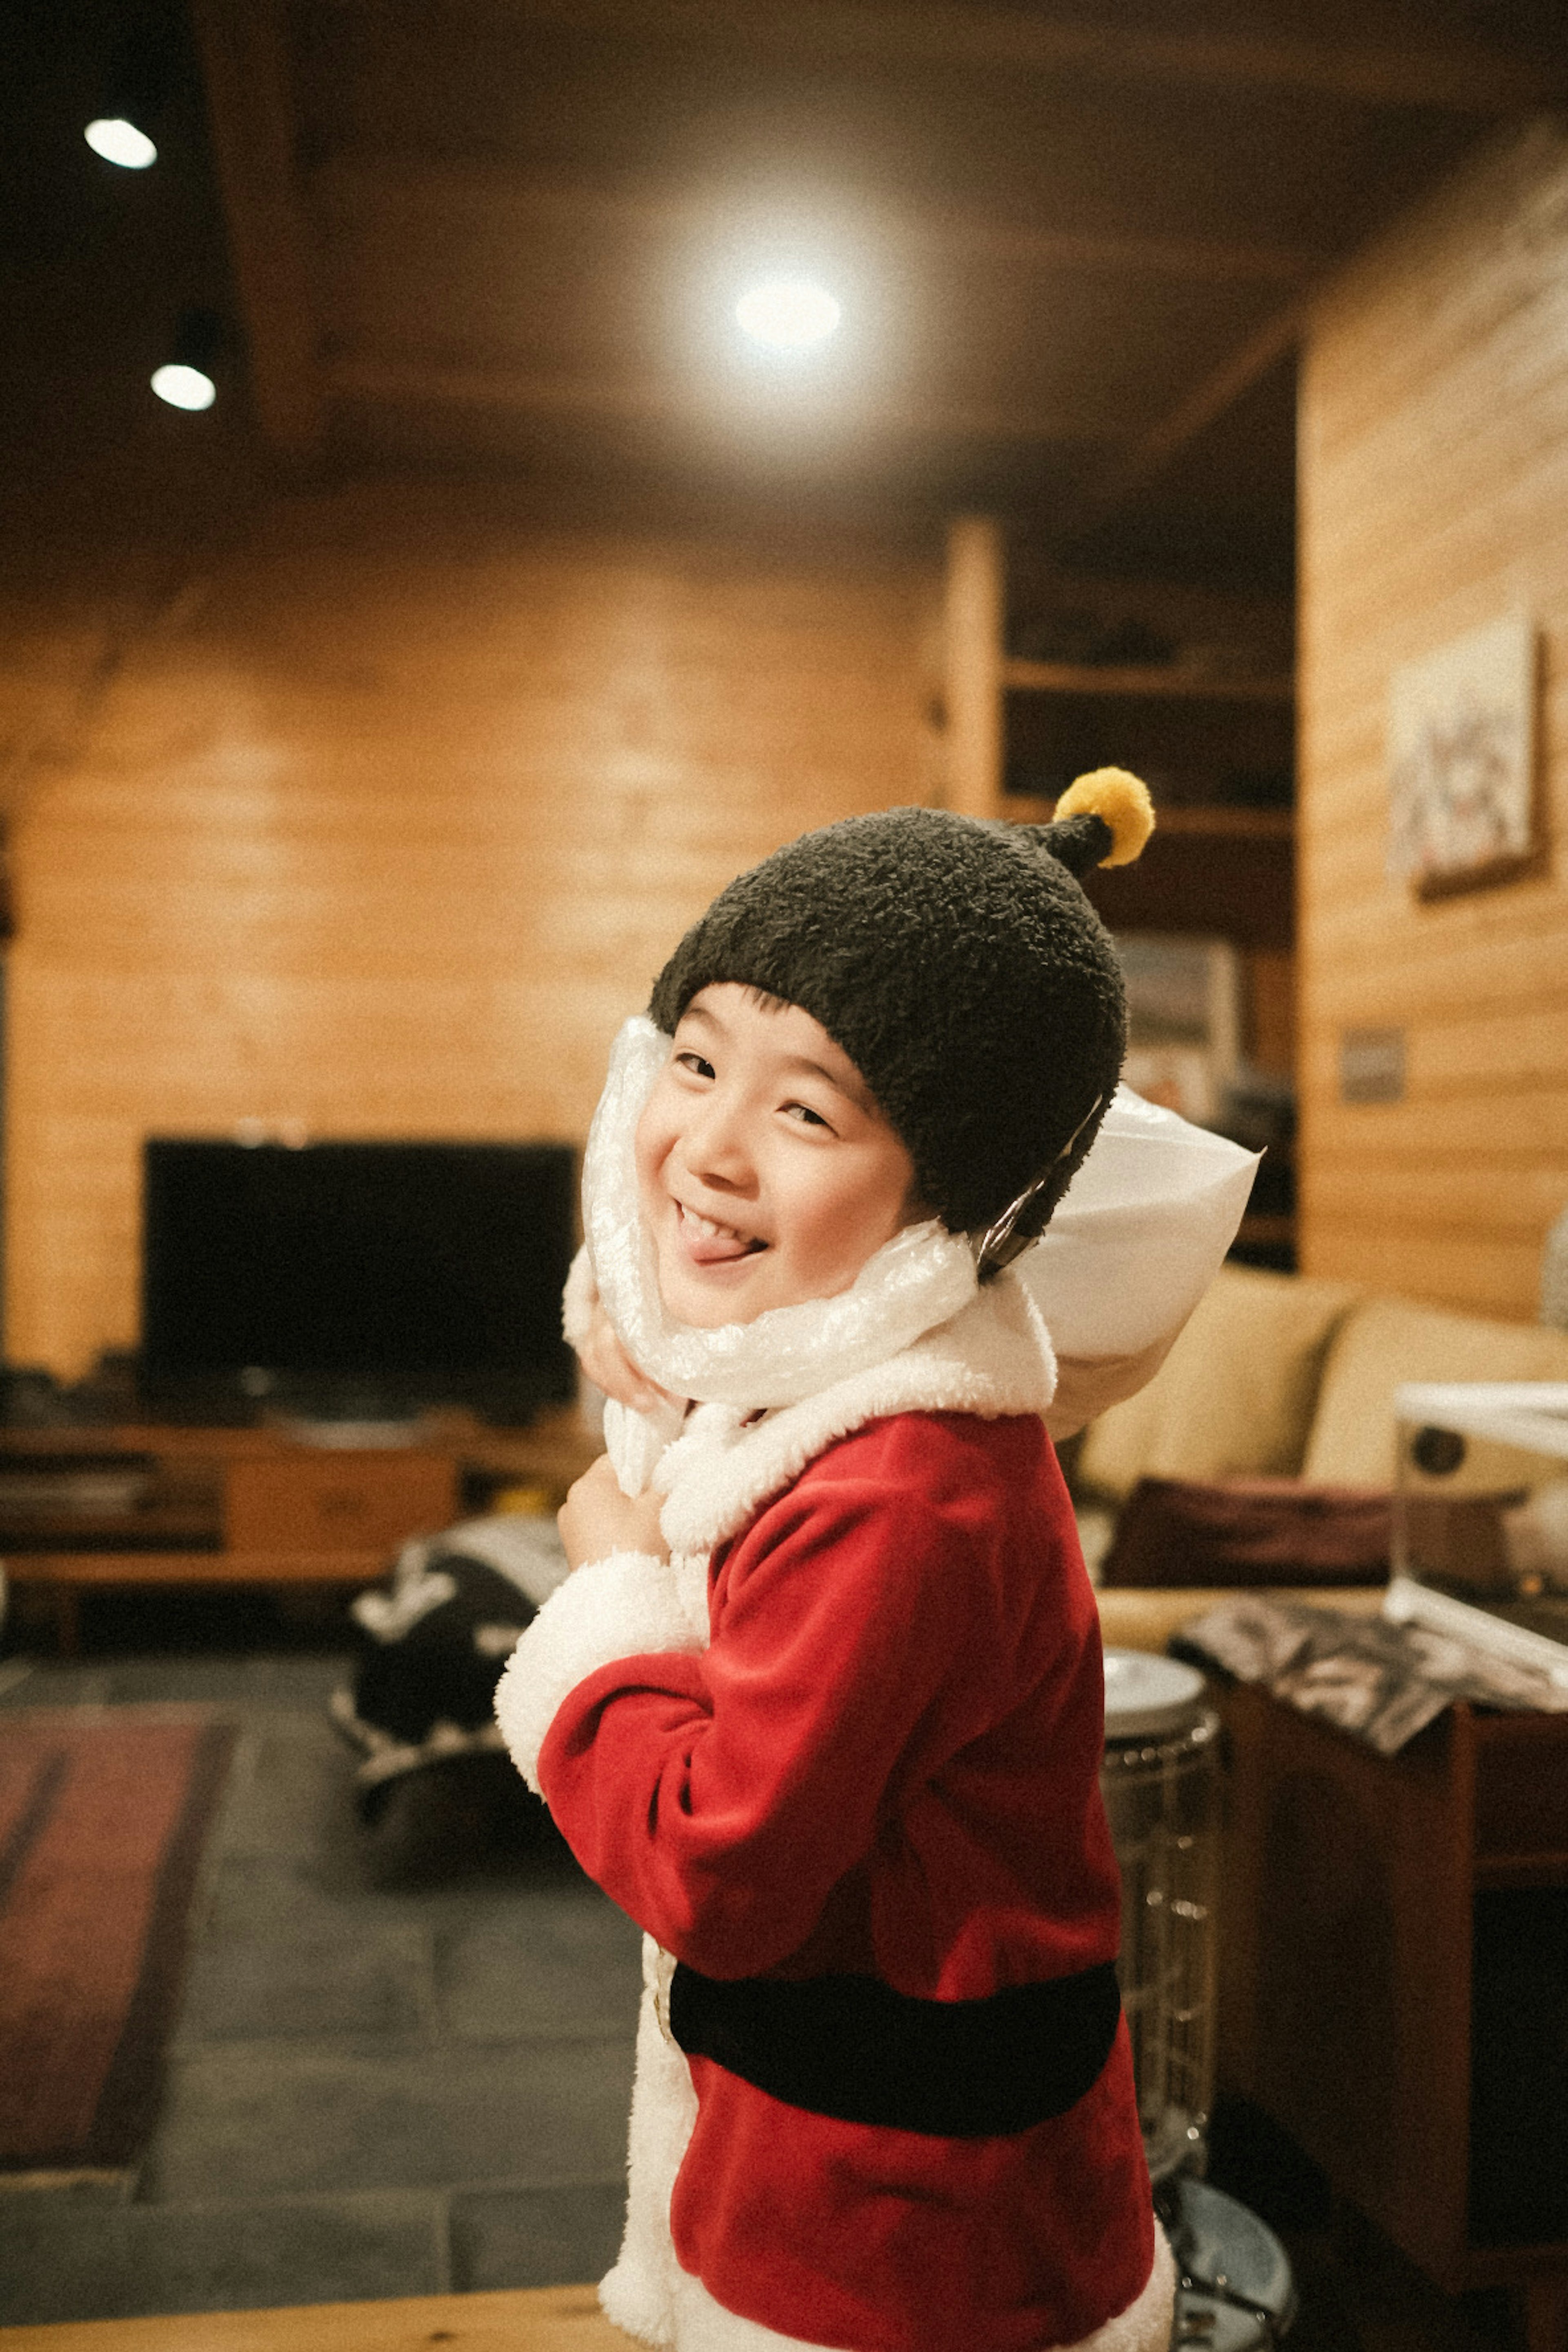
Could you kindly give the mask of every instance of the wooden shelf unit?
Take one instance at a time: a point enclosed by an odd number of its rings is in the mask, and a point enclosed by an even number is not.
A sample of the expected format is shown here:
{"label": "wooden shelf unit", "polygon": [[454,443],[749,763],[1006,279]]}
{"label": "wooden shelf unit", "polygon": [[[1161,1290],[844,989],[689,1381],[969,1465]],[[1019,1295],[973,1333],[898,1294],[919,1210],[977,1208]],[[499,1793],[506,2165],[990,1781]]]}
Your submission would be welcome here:
{"label": "wooden shelf unit", "polygon": [[[1275,744],[1294,707],[1294,683],[1289,676],[1233,673],[1205,664],[1099,664],[1027,659],[1007,655],[1007,561],[1000,526],[988,517],[958,518],[950,528],[944,621],[947,802],[962,814],[1038,822],[1051,812],[1056,796],[1007,787],[1010,737],[1016,732],[1016,709],[1088,707],[1116,701],[1142,710],[1154,738],[1187,724],[1193,711],[1207,705],[1216,719],[1220,744],[1262,719]],[[1211,800],[1169,795],[1160,803],[1157,835],[1291,846],[1294,815],[1289,806],[1224,797],[1216,791]],[[1191,929],[1177,905],[1167,929]],[[1246,933],[1250,918],[1239,908],[1235,921]],[[1138,764],[1131,744],[1121,764]]]}
{"label": "wooden shelf unit", "polygon": [[[945,604],[946,804],[963,814],[1028,824],[1049,822],[1056,795],[1007,788],[1020,735],[1049,747],[1047,766],[1067,773],[1109,761],[1157,772],[1163,744],[1187,786],[1205,772],[1271,772],[1282,745],[1288,761],[1293,729],[1294,680],[1266,667],[1280,656],[1258,638],[1258,672],[1225,669],[1218,656],[1191,665],[1038,660],[1009,655],[1006,562],[1002,530],[991,518],[959,518],[950,526]],[[1231,941],[1243,961],[1244,1049],[1262,1065],[1283,1072],[1293,1058],[1295,811],[1266,801],[1161,795],[1156,777],[1156,833],[1136,865],[1090,875],[1084,887],[1114,932],[1207,935]],[[1237,1241],[1260,1262],[1289,1264],[1296,1245],[1293,1214],[1249,1216]],[[1068,760],[1077,733],[1085,756]],[[1079,730],[1075,713],[1093,721]]]}
{"label": "wooden shelf unit", "polygon": [[[1164,835],[1291,845],[1294,839],[1295,821],[1293,812],[1285,809],[1236,807],[1214,804],[1184,806],[1180,803],[1159,810],[1158,832]],[[1049,822],[1055,812],[1055,800],[1010,792],[1003,796],[997,813],[1023,823]]]}
{"label": "wooden shelf unit", "polygon": [[1295,686],[1290,678],[1232,677],[1175,667],[1094,665],[1046,662],[1005,656],[1000,664],[1000,682],[1004,689],[1058,694],[1263,704],[1293,708]]}
{"label": "wooden shelf unit", "polygon": [[[437,1532],[460,1517],[469,1477],[536,1486],[554,1504],[600,1450],[599,1440],[574,1409],[563,1407],[521,1430],[494,1429],[458,1412],[432,1418],[407,1444],[347,1447],[307,1441],[283,1428],[223,1429],[140,1424],[94,1428],[0,1428],[0,1565],[17,1591],[42,1591],[52,1602],[62,1649],[75,1648],[83,1590],[164,1586],[365,1584],[383,1575],[398,1546],[414,1536]],[[29,1501],[43,1474],[67,1479],[73,1462],[102,1468],[116,1462],[146,1472],[145,1494],[133,1504],[107,1509]],[[6,1496],[6,1469],[24,1491],[14,1503]]]}

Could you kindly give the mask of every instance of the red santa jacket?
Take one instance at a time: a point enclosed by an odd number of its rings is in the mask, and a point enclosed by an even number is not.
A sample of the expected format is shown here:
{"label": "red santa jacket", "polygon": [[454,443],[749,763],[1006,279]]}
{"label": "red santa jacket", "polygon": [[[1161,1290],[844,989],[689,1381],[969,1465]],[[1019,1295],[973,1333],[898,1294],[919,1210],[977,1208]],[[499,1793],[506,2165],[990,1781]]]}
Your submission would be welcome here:
{"label": "red santa jacket", "polygon": [[[1035,1415],[908,1411],[859,1427],[828,1446],[716,1549],[710,1564],[707,1649],[651,1649],[595,1667],[564,1693],[538,1752],[537,1780],[584,1867],[673,1956],[712,1980],[868,1978],[922,2002],[954,2003],[1074,1976],[1114,1958],[1119,1931],[1119,1877],[1099,1796],[1102,1691],[1097,1615],[1051,1443]],[[1123,2025],[1097,2079],[1066,2111],[1020,2130],[959,2137],[824,2116],[772,2095],[706,2056],[690,2061],[698,2110],[668,2210],[676,2255],[719,2305],[798,2341],[877,2352],[1022,2352],[1083,2342],[1135,2305],[1150,2281],[1155,2239]]]}

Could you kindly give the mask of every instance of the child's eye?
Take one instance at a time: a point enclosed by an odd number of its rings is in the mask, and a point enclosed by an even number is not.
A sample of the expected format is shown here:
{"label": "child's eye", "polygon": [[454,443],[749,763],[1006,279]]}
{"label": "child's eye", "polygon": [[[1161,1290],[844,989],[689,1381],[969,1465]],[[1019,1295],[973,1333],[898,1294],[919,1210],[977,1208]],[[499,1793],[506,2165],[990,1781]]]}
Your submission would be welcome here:
{"label": "child's eye", "polygon": [[711,1064],[695,1051],[688,1049],[677,1053],[674,1057],[675,1065],[703,1080],[712,1080],[716,1075]]}
{"label": "child's eye", "polygon": [[786,1117],[795,1119],[799,1123],[831,1131],[830,1123],[813,1108],[804,1103],[791,1102],[783,1107]]}

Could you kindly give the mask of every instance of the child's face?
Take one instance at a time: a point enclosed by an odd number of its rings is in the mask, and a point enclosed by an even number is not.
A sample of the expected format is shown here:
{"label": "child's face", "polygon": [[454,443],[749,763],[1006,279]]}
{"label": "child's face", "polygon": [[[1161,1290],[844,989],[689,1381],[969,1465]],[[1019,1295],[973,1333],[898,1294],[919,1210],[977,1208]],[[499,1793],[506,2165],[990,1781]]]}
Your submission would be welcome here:
{"label": "child's face", "polygon": [[761,1003],[740,985],[721,982],[700,991],[677,1027],[671,1055],[637,1123],[636,1150],[641,1211],[655,1242],[659,1292],[666,1312],[679,1323],[707,1328],[750,1320],[768,1309],[837,1294],[850,1286],[864,1265],[901,1226],[925,1213],[914,1202],[914,1167],[901,1141],[875,1104],[854,1066],[813,1017],[798,1007]]}

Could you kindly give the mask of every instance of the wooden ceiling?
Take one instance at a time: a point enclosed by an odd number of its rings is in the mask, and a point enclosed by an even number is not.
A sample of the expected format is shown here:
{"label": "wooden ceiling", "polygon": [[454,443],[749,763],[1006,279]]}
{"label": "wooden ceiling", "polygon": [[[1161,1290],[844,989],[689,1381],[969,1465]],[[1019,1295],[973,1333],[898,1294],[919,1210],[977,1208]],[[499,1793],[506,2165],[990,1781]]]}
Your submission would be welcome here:
{"label": "wooden ceiling", "polygon": [[[609,484],[664,478],[1005,509],[1060,545],[1173,569],[1289,567],[1292,353],[1311,288],[1382,219],[1505,120],[1568,99],[1563,0],[1069,0],[1050,6],[910,0],[189,0],[256,416],[269,449],[292,467],[495,467]],[[817,359],[780,366],[742,351],[731,307],[750,275],[778,263],[816,272],[842,295],[844,325]]]}

